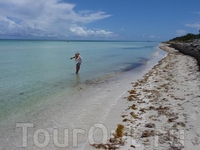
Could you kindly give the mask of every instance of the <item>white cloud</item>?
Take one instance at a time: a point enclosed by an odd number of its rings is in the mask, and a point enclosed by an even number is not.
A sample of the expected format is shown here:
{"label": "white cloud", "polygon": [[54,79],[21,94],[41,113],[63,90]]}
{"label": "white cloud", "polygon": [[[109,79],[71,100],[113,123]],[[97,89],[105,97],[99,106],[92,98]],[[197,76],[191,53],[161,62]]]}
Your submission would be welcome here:
{"label": "white cloud", "polygon": [[194,11],[196,12],[191,12],[194,14],[200,14],[200,12]]}
{"label": "white cloud", "polygon": [[186,34],[187,32],[184,30],[177,30],[176,33],[178,36],[181,36]]}
{"label": "white cloud", "polygon": [[112,32],[103,30],[90,30],[92,29],[87,30],[81,27],[70,27],[70,31],[76,35],[79,36],[85,36],[83,37],[92,36],[107,37],[109,37],[114,35]]}
{"label": "white cloud", "polygon": [[104,12],[90,13],[92,12],[85,12],[83,13],[84,12],[78,14],[80,15],[76,16],[75,15],[74,21],[79,22],[87,23],[102,19],[110,17],[112,15],[108,15]]}
{"label": "white cloud", "polygon": [[[111,15],[105,13],[101,11],[96,12],[92,12],[87,10],[84,10],[79,12],[75,12],[74,8],[76,8],[74,4],[65,3],[58,0],[5,0],[0,0],[0,27],[1,31],[5,31],[1,35],[4,33],[9,36],[10,35],[30,36],[49,37],[64,37],[69,36],[70,32],[69,28],[76,26],[82,26],[95,21],[110,17]],[[92,35],[99,35],[99,34],[103,35],[110,34],[110,33],[103,30],[95,31],[89,29],[85,32],[80,30],[79,33],[85,35],[83,34]]]}
{"label": "white cloud", "polygon": [[200,23],[195,23],[191,24],[186,24],[187,27],[190,27],[195,28],[199,30],[200,28]]}
{"label": "white cloud", "polygon": [[150,38],[155,38],[155,36],[151,35]]}

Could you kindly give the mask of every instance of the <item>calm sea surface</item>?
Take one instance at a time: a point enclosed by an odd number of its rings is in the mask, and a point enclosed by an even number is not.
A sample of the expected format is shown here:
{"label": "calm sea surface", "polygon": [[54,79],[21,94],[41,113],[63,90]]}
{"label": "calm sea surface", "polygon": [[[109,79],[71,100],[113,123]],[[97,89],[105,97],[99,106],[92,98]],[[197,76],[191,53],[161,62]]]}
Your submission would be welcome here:
{"label": "calm sea surface", "polygon": [[[50,115],[50,121],[55,123],[72,127],[80,127],[82,124],[91,123],[91,120],[98,121],[102,121],[106,116],[103,112],[108,113],[111,107],[118,97],[125,92],[127,85],[131,83],[135,73],[149,68],[165,55],[158,47],[159,42],[105,42],[101,41],[97,42],[91,41],[35,41],[9,40],[0,40],[0,130],[6,128],[7,124],[13,125],[19,121],[24,121],[39,122],[44,125],[46,121],[40,121],[32,118],[38,118]],[[83,60],[79,74],[75,75],[75,67],[76,63],[70,59],[76,52],[80,52]],[[98,112],[100,106],[106,107],[104,111],[104,107]],[[60,123],[54,117],[56,113]],[[107,99],[109,99],[109,104],[107,104]]]}

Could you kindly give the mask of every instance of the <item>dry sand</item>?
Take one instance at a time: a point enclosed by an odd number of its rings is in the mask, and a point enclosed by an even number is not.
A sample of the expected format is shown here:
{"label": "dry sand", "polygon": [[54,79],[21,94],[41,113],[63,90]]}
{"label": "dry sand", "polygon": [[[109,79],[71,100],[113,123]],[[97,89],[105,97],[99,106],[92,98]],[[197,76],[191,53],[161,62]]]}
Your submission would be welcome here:
{"label": "dry sand", "polygon": [[[97,147],[101,149],[110,148],[115,149],[119,148],[125,150],[133,149],[140,150],[186,150],[190,149],[195,150],[200,150],[200,108],[199,110],[200,102],[200,73],[195,59],[189,56],[181,54],[176,50],[167,46],[167,44],[163,44],[160,48],[168,52],[167,56],[160,61],[141,79],[136,82],[132,83],[133,87],[120,99],[115,109],[114,108],[104,123],[104,125],[109,128],[116,129],[117,124],[113,125],[117,121],[121,125],[117,132],[113,134],[107,142],[103,144],[94,144],[92,148]],[[121,115],[121,119],[118,118],[117,115]],[[124,109],[123,113],[120,112]]]}

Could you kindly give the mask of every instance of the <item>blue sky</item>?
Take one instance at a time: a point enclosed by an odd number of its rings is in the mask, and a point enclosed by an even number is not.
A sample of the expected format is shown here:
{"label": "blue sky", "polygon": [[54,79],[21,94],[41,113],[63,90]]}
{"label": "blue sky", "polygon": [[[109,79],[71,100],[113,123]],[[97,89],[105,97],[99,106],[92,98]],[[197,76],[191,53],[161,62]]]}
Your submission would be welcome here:
{"label": "blue sky", "polygon": [[161,41],[165,41],[175,37],[191,33],[198,34],[200,27],[200,0],[108,0],[32,0],[0,0],[0,39],[10,38],[21,39],[49,39],[84,40],[128,40],[139,41],[144,40]]}

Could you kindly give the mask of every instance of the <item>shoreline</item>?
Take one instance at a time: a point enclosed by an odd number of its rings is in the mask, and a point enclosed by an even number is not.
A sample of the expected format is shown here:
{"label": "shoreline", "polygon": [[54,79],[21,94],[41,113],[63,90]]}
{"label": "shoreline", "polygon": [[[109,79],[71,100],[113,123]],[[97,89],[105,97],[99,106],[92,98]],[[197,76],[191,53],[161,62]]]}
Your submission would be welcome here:
{"label": "shoreline", "polygon": [[[117,107],[126,108],[121,115],[121,119],[118,123],[125,127],[123,131],[122,129],[123,137],[117,137],[116,130],[109,140],[103,144],[93,144],[93,147],[104,149],[109,148],[118,148],[123,150],[132,149],[142,150],[143,149],[149,150],[153,149],[157,150],[162,149],[178,150],[194,148],[200,149],[200,131],[199,127],[200,121],[196,120],[200,117],[200,109],[198,111],[200,95],[199,93],[200,89],[200,74],[196,60],[192,56],[185,55],[170,47],[166,44],[162,44],[160,48],[169,54],[161,60],[147,73],[141,79],[136,82],[132,83],[133,88],[128,91],[119,101],[115,109],[118,115],[120,110]],[[108,116],[106,124],[112,124],[112,118],[117,117],[115,113]],[[117,125],[116,123],[114,128],[116,129]]]}
{"label": "shoreline", "polygon": [[[61,101],[65,98],[66,100],[70,98],[64,97],[51,104],[51,109],[40,110],[31,116],[26,115],[29,120],[22,119],[17,122],[29,121],[26,123],[34,123],[34,127],[28,130],[28,147],[23,149],[40,149],[35,145],[34,136],[35,132],[41,129],[49,134],[51,141],[44,149],[58,149],[53,142],[54,130],[58,129],[62,134],[57,137],[61,146],[64,140],[63,129],[69,129],[69,145],[66,149],[86,150],[93,149],[97,146],[103,149],[106,146],[116,150],[115,146],[123,150],[132,149],[142,150],[147,149],[152,150],[152,148],[156,150],[169,148],[173,149],[177,148],[182,149],[181,144],[185,144],[189,148],[195,145],[198,149],[200,131],[198,128],[199,121],[194,119],[200,117],[198,109],[198,100],[200,96],[198,93],[200,86],[199,72],[197,72],[196,62],[192,57],[182,54],[172,48],[162,44],[160,48],[168,52],[165,56],[159,55],[160,59],[156,59],[146,65],[145,69],[141,69],[139,73],[130,72],[123,76],[115,79],[110,82],[101,83],[105,86],[95,85],[93,91],[90,95],[81,87],[78,88],[78,94],[74,97],[85,101],[81,101],[76,105],[67,106],[67,101]],[[3,135],[1,135],[3,147],[12,149],[15,144],[16,149],[21,149],[22,128],[18,128],[12,125]],[[104,127],[107,129],[107,138],[103,138],[105,141],[100,145],[98,144],[90,145],[89,141],[92,136],[96,143],[102,140],[102,130],[97,129]],[[73,147],[72,143],[74,139],[72,138],[74,129],[78,129],[77,142],[78,145]],[[118,124],[123,125],[124,130],[120,129],[120,133],[124,133],[122,137],[116,137],[116,131]],[[79,110],[72,114],[69,110],[73,110],[73,108]],[[41,144],[44,140],[40,136]],[[168,133],[173,130],[172,136]],[[92,128],[92,135],[89,134]],[[7,131],[10,136],[7,138]],[[192,103],[188,100],[193,99]],[[189,129],[197,129],[192,131]]]}
{"label": "shoreline", "polygon": [[[38,107],[38,109],[23,114],[15,119],[10,120],[8,117],[9,122],[5,122],[5,124],[1,129],[1,134],[0,138],[1,140],[0,149],[32,149],[36,150],[41,148],[46,149],[59,149],[63,146],[64,148],[71,149],[83,149],[84,146],[88,139],[88,133],[94,124],[102,124],[106,119],[115,105],[117,105],[118,101],[126,92],[132,85],[129,83],[134,80],[140,79],[158,60],[162,59],[163,55],[159,53],[163,51],[159,49],[155,56],[143,65],[137,68],[130,71],[119,73],[113,78],[106,77],[104,82],[100,82],[98,80],[91,84],[84,86],[81,83],[79,78],[77,78],[77,83],[75,87],[74,94],[67,96],[64,94],[56,96],[56,101],[52,101],[47,104],[43,104],[42,107]],[[23,136],[22,131],[22,125],[31,127],[28,127],[27,146],[23,147],[22,140]],[[77,137],[77,146],[73,146],[74,136],[72,132],[76,130],[76,129],[81,130],[83,134],[80,133]],[[68,139],[68,143],[61,144],[64,142],[64,130],[69,131],[67,139]],[[43,134],[46,138],[48,145],[45,145],[43,135]],[[57,136],[53,134],[58,130],[60,134]],[[112,126],[110,129],[114,130],[116,126]],[[36,136],[41,130],[41,136]],[[75,76],[75,79],[79,76]],[[54,141],[58,139],[58,142]],[[58,146],[56,147],[55,142]],[[93,149],[90,145],[88,146]]]}

